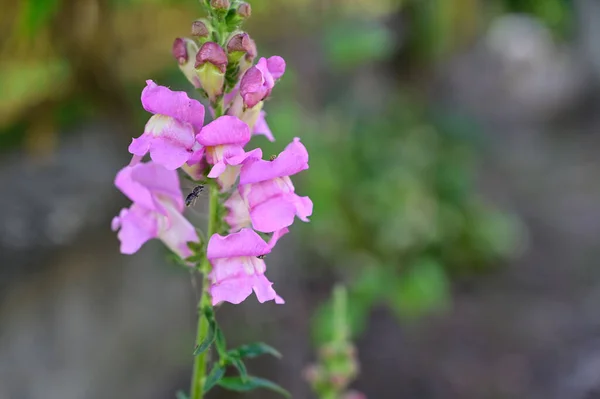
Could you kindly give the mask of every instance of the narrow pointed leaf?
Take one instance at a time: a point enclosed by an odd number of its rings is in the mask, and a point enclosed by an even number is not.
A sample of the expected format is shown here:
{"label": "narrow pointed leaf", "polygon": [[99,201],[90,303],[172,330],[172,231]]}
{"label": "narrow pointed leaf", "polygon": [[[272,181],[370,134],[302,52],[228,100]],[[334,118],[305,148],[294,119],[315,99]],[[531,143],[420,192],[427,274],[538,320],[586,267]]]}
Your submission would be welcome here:
{"label": "narrow pointed leaf", "polygon": [[268,354],[278,358],[282,357],[281,353],[274,348],[264,343],[253,343],[251,344],[243,345],[231,351],[230,350],[230,355],[239,357],[240,358],[254,358],[263,355]]}
{"label": "narrow pointed leaf", "polygon": [[215,339],[215,333],[216,325],[213,320],[209,320],[209,329],[208,334],[204,341],[199,344],[195,349],[193,353],[194,357],[202,353],[208,349],[211,346]]}
{"label": "narrow pointed leaf", "polygon": [[268,389],[278,393],[287,398],[291,398],[291,394],[280,386],[268,380],[261,378],[252,376],[248,376],[245,381],[240,377],[223,377],[218,383],[218,385],[226,389],[238,392],[245,392],[260,388]]}
{"label": "narrow pointed leaf", "polygon": [[231,365],[232,365],[239,371],[241,379],[244,381],[247,381],[248,376],[246,367],[242,360],[238,358],[233,357],[235,358],[230,358]]}
{"label": "narrow pointed leaf", "polygon": [[216,335],[215,344],[220,357],[224,357],[225,356],[227,351],[226,348],[226,341],[223,333],[221,329],[217,327]]}
{"label": "narrow pointed leaf", "polygon": [[225,372],[225,368],[216,362],[215,364],[207,377],[205,382],[203,391],[206,393],[216,385],[220,381],[223,376]]}

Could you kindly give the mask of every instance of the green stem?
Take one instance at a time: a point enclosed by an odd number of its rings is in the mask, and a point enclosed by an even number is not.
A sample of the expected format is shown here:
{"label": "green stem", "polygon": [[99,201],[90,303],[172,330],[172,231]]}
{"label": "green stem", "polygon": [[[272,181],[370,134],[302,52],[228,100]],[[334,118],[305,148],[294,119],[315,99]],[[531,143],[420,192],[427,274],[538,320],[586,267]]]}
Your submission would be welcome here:
{"label": "green stem", "polygon": [[[208,334],[209,330],[209,323],[207,319],[204,315],[204,309],[211,306],[211,301],[209,291],[210,283],[208,277],[211,267],[210,263],[206,257],[202,261],[200,268],[202,275],[202,295],[198,305],[198,320],[196,342],[197,345],[204,341]],[[190,392],[190,399],[203,399],[203,389],[207,373],[208,350],[195,357]],[[218,218],[219,190],[216,184],[209,185],[209,217],[207,233],[208,239],[217,232]]]}

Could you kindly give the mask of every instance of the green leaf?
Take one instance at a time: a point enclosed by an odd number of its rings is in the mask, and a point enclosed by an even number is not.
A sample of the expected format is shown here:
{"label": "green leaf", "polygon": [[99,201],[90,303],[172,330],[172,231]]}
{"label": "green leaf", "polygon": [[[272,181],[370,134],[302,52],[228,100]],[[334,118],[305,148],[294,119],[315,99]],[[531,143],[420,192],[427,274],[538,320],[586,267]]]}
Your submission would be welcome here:
{"label": "green leaf", "polygon": [[268,354],[278,358],[282,357],[281,353],[274,348],[264,343],[258,342],[260,343],[254,343],[241,346],[229,352],[231,356],[242,358],[254,358],[263,355]]}
{"label": "green leaf", "polygon": [[243,381],[247,381],[248,376],[247,369],[245,365],[241,359],[236,357],[233,357],[229,359],[229,360],[231,364],[232,365],[238,370]]}
{"label": "green leaf", "polygon": [[209,317],[209,329],[208,334],[204,341],[199,344],[195,349],[193,353],[194,357],[202,353],[208,349],[212,344],[214,342],[215,338],[216,323],[212,320]]}
{"label": "green leaf", "polygon": [[278,393],[288,398],[291,398],[291,394],[280,386],[268,380],[261,378],[252,376],[248,376],[245,381],[240,377],[226,377],[221,379],[218,383],[218,385],[226,389],[238,392],[245,392],[260,388],[268,389]]}
{"label": "green leaf", "polygon": [[189,399],[189,396],[188,398],[187,394],[180,390],[176,392],[176,399]]}
{"label": "green leaf", "polygon": [[215,363],[206,380],[204,386],[204,393],[206,393],[216,385],[222,378],[225,372],[225,368],[219,364]]}
{"label": "green leaf", "polygon": [[215,342],[217,350],[221,358],[222,357],[227,353],[226,346],[226,341],[223,333],[221,329],[217,328],[216,334],[216,338]]}

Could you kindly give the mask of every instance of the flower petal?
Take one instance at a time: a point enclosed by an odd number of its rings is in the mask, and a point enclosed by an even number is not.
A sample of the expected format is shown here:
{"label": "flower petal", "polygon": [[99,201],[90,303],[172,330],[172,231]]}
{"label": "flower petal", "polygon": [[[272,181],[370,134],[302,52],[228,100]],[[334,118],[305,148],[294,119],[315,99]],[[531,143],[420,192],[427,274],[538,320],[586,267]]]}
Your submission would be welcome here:
{"label": "flower petal", "polygon": [[271,56],[267,61],[267,66],[270,73],[275,80],[280,79],[284,73],[286,68],[286,64],[284,59],[279,56]]}
{"label": "flower petal", "polygon": [[142,104],[145,110],[152,113],[170,116],[182,122],[190,123],[198,133],[203,126],[205,113],[204,106],[196,100],[190,99],[186,93],[181,91],[172,91],[166,87],[157,85],[151,80],[146,80],[147,85],[142,92],[141,98]]}
{"label": "flower petal", "polygon": [[272,287],[273,283],[268,280],[265,275],[257,275],[252,277],[252,286],[255,293],[259,302],[263,303],[267,301],[274,300],[279,297]]}
{"label": "flower petal", "polygon": [[246,256],[258,256],[266,254],[270,252],[270,247],[258,234],[251,229],[245,228],[236,233],[230,234],[226,236],[215,234],[209,240],[207,251],[207,258],[210,259]]}
{"label": "flower petal", "polygon": [[204,127],[196,136],[198,142],[204,146],[213,146],[229,144],[235,144],[243,146],[250,140],[251,134],[247,125],[237,117],[225,115],[216,119]]}
{"label": "flower petal", "polygon": [[155,138],[150,149],[150,155],[152,160],[170,170],[175,170],[187,162],[191,156],[190,150],[180,146],[176,143],[164,138]]}
{"label": "flower petal", "polygon": [[155,210],[165,215],[165,211],[161,204],[157,202],[157,195],[161,195],[167,198],[175,204],[179,209],[183,209],[183,195],[179,183],[179,178],[176,171],[168,170],[158,164],[151,162],[137,164],[134,167],[126,166],[118,172],[115,181],[115,186],[132,201],[150,210]]}
{"label": "flower petal", "polygon": [[151,239],[156,237],[158,232],[158,223],[154,212],[134,203],[129,209],[123,209],[118,217],[118,221],[113,220],[113,226],[120,228],[117,236],[121,243],[120,252],[124,254],[132,254],[138,251],[144,243]]}
{"label": "flower petal", "polygon": [[248,283],[248,276],[241,276],[238,278],[232,278],[211,286],[210,291],[213,306],[221,302],[229,302],[233,304],[238,304],[245,300],[252,292],[252,285]]}
{"label": "flower petal", "polygon": [[276,196],[250,209],[250,215],[253,228],[258,231],[267,233],[277,231],[292,225],[296,214],[296,208],[294,204],[283,196]]}
{"label": "flower petal", "polygon": [[197,242],[199,241],[197,233],[193,225],[171,204],[167,202],[163,202],[163,206],[166,208],[168,213],[166,218],[160,220],[158,236],[171,250],[182,258],[190,257],[192,253],[187,244],[189,242]]}
{"label": "flower petal", "polygon": [[261,111],[254,125],[253,132],[254,135],[264,135],[269,141],[274,142],[275,140],[273,135],[266,121],[266,111]]}
{"label": "flower petal", "polygon": [[280,154],[277,158],[272,161],[257,160],[257,161],[245,163],[242,168],[240,178],[240,184],[246,184],[264,181],[279,177],[290,176],[308,168],[308,153],[298,138],[295,138],[293,142],[288,145]]}

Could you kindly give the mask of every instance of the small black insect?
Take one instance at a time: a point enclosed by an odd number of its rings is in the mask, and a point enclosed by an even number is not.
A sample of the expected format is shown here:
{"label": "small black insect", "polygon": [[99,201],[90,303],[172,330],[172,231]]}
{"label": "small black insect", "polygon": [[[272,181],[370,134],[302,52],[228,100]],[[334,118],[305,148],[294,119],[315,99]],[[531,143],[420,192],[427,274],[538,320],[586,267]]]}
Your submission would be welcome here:
{"label": "small black insect", "polygon": [[185,200],[185,203],[188,207],[194,204],[197,199],[199,195],[203,190],[204,189],[204,185],[199,185],[194,188],[190,194],[188,194]]}
{"label": "small black insect", "polygon": [[258,255],[257,258],[260,259],[264,259],[265,257],[264,253],[263,255]]}
{"label": "small black insect", "polygon": [[277,155],[271,155],[269,159],[270,161],[274,161],[277,157]]}

